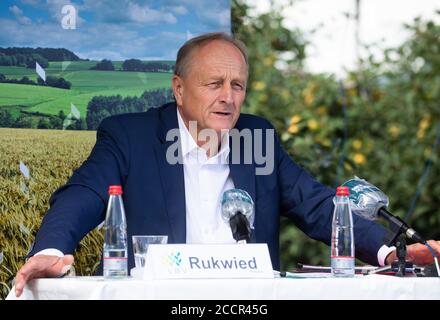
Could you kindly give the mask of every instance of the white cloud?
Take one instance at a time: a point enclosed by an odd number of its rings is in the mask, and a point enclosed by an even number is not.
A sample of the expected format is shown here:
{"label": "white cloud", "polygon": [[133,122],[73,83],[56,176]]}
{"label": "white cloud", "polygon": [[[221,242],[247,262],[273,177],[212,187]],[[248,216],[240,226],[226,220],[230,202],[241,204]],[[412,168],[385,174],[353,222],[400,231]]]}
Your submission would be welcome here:
{"label": "white cloud", "polygon": [[87,58],[95,60],[107,59],[116,60],[124,60],[130,58],[153,57],[169,60],[175,59],[175,49],[176,43],[180,43],[185,41],[185,33],[161,33],[153,36],[141,35],[136,31],[132,30],[128,24],[118,24],[98,23],[90,26],[84,25],[80,32],[76,31],[66,30],[59,28],[57,23],[45,21],[45,24],[21,25],[15,20],[0,18],[0,28],[2,31],[2,43],[6,46],[49,47],[61,47],[71,50],[81,58]]}
{"label": "white cloud", "polygon": [[151,9],[147,6],[140,6],[134,3],[129,3],[127,8],[128,16],[133,22],[144,23],[158,23],[163,22],[171,24],[176,24],[177,20],[173,14],[169,13],[165,13],[157,10]]}
{"label": "white cloud", "polygon": [[188,13],[188,10],[183,6],[172,6],[174,7],[169,7],[168,9],[175,14],[184,15]]}
{"label": "white cloud", "polygon": [[57,23],[62,29],[62,21],[64,17],[63,11],[63,7],[67,5],[71,5],[75,9],[76,13],[76,28],[80,28],[86,20],[80,17],[79,12],[81,6],[74,3],[70,0],[45,0],[46,2],[39,7],[48,12],[51,20]]}
{"label": "white cloud", "polygon": [[14,15],[18,22],[23,25],[30,25],[32,22],[33,21],[29,18],[23,15],[23,11],[18,7],[15,5],[9,7],[9,9]]}
{"label": "white cloud", "polygon": [[198,14],[201,20],[207,21],[209,23],[214,25],[218,25],[221,27],[229,27],[230,23],[231,13],[229,7],[228,9],[216,10],[215,9],[211,10],[207,9],[208,10],[200,11]]}
{"label": "white cloud", "polygon": [[[122,60],[130,58],[153,57],[169,60],[175,59],[175,55],[179,45],[184,42],[188,36],[197,35],[208,30],[229,30],[229,10],[223,10],[229,7],[229,3],[224,0],[212,3],[200,0],[161,0],[161,6],[151,5],[154,1],[148,0],[121,0],[117,1],[109,0],[22,0],[30,4],[32,2],[38,10],[46,11],[46,16],[33,19],[32,25],[22,25],[16,18],[4,19],[0,18],[0,30],[2,30],[2,43],[12,46],[51,47],[63,47],[72,51],[82,58]],[[76,30],[66,30],[62,28],[61,23],[63,16],[61,12],[64,5],[73,3],[77,10],[77,14],[92,13],[92,19],[83,21],[78,15],[76,21],[78,26]],[[19,5],[23,2],[17,1],[19,7],[10,9],[19,14],[27,13],[26,7]],[[194,18],[194,24],[188,19],[189,15]],[[221,28],[220,22],[227,26]],[[182,25],[177,23],[182,18]],[[186,12],[187,16],[182,16]]]}
{"label": "white cloud", "polygon": [[13,16],[22,15],[22,13],[23,13],[21,9],[15,5],[10,7],[9,6],[9,10],[15,15]]}
{"label": "white cloud", "polygon": [[[177,20],[173,13],[183,13],[186,9],[182,6],[161,6],[160,9],[154,9],[146,3],[148,1],[121,0],[117,1],[101,0],[85,0],[79,7],[80,10],[95,12],[96,20],[100,22],[119,23],[134,23],[146,25],[169,24],[176,24]],[[51,0],[55,2],[60,0]]]}
{"label": "white cloud", "polygon": [[75,7],[76,10],[77,6],[73,4],[72,4],[70,0],[46,0],[47,8],[49,11],[51,15],[56,21],[60,22],[63,17],[62,13],[62,9],[64,5],[71,5]]}
{"label": "white cloud", "polygon": [[99,60],[106,59],[114,61],[121,61],[127,59],[118,52],[106,50],[93,50],[91,51],[78,53],[83,57],[92,60]]}

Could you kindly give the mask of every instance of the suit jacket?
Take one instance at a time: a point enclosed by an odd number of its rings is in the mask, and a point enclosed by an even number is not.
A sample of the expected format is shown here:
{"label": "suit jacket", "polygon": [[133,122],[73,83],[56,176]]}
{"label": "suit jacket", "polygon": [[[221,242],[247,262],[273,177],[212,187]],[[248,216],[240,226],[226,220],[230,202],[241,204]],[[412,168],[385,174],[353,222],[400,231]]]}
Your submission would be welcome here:
{"label": "suit jacket", "polygon": [[[169,164],[166,159],[167,148],[174,142],[166,140],[167,131],[178,127],[176,104],[172,103],[142,113],[136,113],[113,116],[102,121],[97,131],[97,141],[89,157],[74,173],[67,183],[53,194],[50,200],[51,206],[43,220],[30,255],[47,248],[55,248],[65,253],[73,253],[82,238],[105,219],[109,185],[122,185],[127,222],[128,239],[135,234],[166,234],[170,243],[186,243],[185,194],[183,164]],[[267,243],[274,269],[279,269],[279,245],[280,215],[288,217],[308,236],[330,244],[334,190],[319,183],[289,158],[276,137],[274,169],[270,175],[255,175],[256,163],[229,164],[231,177],[236,188],[246,190],[255,201],[255,219],[251,242]],[[354,215],[354,226],[356,257],[377,266],[377,253],[382,244],[386,229],[379,225]],[[268,121],[253,115],[241,114],[236,125],[237,129],[252,129],[274,129]],[[131,241],[128,241],[129,269],[134,266]],[[241,145],[241,156],[246,151]],[[231,147],[230,159],[234,151]]]}

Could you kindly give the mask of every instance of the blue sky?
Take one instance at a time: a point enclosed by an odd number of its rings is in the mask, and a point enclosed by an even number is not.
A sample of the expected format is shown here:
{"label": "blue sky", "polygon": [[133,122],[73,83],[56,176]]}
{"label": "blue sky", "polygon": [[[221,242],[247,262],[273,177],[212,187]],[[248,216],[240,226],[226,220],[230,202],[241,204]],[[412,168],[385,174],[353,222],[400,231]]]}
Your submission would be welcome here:
{"label": "blue sky", "polygon": [[[218,31],[230,32],[230,0],[207,1],[206,0],[73,0],[0,0],[0,47],[10,47],[14,46],[66,48],[72,51],[81,57],[96,60],[101,59],[122,60],[130,58],[175,60],[177,50],[188,38],[205,32]],[[61,22],[65,20],[62,8],[66,5],[72,5],[77,12],[76,29],[64,29]]]}

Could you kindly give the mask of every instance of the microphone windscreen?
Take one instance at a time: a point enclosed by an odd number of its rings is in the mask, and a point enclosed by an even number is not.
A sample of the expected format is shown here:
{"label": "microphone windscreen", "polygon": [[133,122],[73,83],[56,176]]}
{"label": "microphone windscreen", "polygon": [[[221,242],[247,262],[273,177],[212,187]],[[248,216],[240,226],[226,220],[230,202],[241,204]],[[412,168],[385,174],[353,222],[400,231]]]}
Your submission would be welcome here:
{"label": "microphone windscreen", "polygon": [[239,189],[231,189],[224,192],[222,196],[221,204],[222,216],[225,221],[229,223],[231,217],[235,215],[238,212],[240,212],[248,219],[251,229],[253,229],[254,217],[254,203],[250,195],[246,191]]}
{"label": "microphone windscreen", "polygon": [[373,220],[377,219],[379,209],[383,207],[387,207],[389,203],[388,197],[379,189],[375,186],[363,179],[356,177],[355,178],[347,181],[342,185],[349,188],[350,193],[349,197],[350,205],[352,212],[369,220]]}

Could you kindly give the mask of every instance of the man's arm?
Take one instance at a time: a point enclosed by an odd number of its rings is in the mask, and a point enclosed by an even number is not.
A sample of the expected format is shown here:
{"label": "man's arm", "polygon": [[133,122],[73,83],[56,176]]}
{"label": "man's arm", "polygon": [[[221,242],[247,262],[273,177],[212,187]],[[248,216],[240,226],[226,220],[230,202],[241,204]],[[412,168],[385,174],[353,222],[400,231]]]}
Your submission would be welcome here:
{"label": "man's arm", "polygon": [[56,249],[65,254],[72,254],[83,237],[104,219],[104,215],[105,205],[98,195],[89,188],[81,185],[68,185],[57,191],[51,198],[51,206],[46,214],[38,231],[31,251],[29,252],[28,257],[35,255],[38,252],[49,248]]}
{"label": "man's arm", "polygon": [[[284,214],[291,218],[300,229],[309,236],[314,239],[324,242],[329,245],[331,240],[331,229],[333,212],[334,206],[332,201],[336,191],[327,187],[317,181],[303,169],[293,162],[278,142],[278,160],[277,164],[278,168],[279,182],[281,190],[281,205]],[[362,218],[353,214],[356,257],[372,265],[378,265],[378,254],[379,250],[384,244],[383,240],[387,230],[379,224]]]}
{"label": "man's arm", "polygon": [[[297,226],[310,237],[330,244],[333,207],[332,201],[334,194],[334,190],[328,188],[318,182],[302,169],[294,163],[280,146],[278,166],[282,197],[282,208],[285,213],[294,220]],[[396,252],[394,247],[389,248],[384,245],[384,240],[387,230],[380,224],[363,218],[355,214],[353,214],[356,257],[372,265],[390,264],[396,260]],[[419,265],[433,264],[434,260],[431,252],[425,245],[419,244],[407,245],[407,260]],[[427,241],[439,257],[440,255],[440,241],[431,240]]]}
{"label": "man's arm", "polygon": [[105,210],[108,199],[108,186],[114,184],[120,185],[124,183],[128,170],[128,161],[129,148],[128,139],[116,116],[103,120],[97,131],[97,141],[88,159],[74,173],[67,183],[53,194],[50,200],[50,208],[44,218],[36,237],[34,246],[28,256],[32,256],[37,252],[49,248],[57,249],[65,254],[73,253],[77,245],[83,237],[105,219]]}
{"label": "man's arm", "polygon": [[129,145],[127,136],[117,117],[104,119],[97,131],[97,141],[88,159],[74,173],[66,185],[56,191],[51,198],[50,203],[51,207],[45,216],[36,237],[33,247],[28,255],[29,259],[16,275],[16,293],[20,295],[26,282],[30,279],[41,277],[59,276],[63,274],[63,269],[73,262],[73,256],[58,257],[49,255],[43,255],[33,256],[38,252],[49,248],[58,250],[64,254],[69,254],[73,253],[80,240],[91,230],[105,219],[105,209],[108,198],[107,192],[108,186],[114,184],[123,185],[128,172],[129,160]]}

